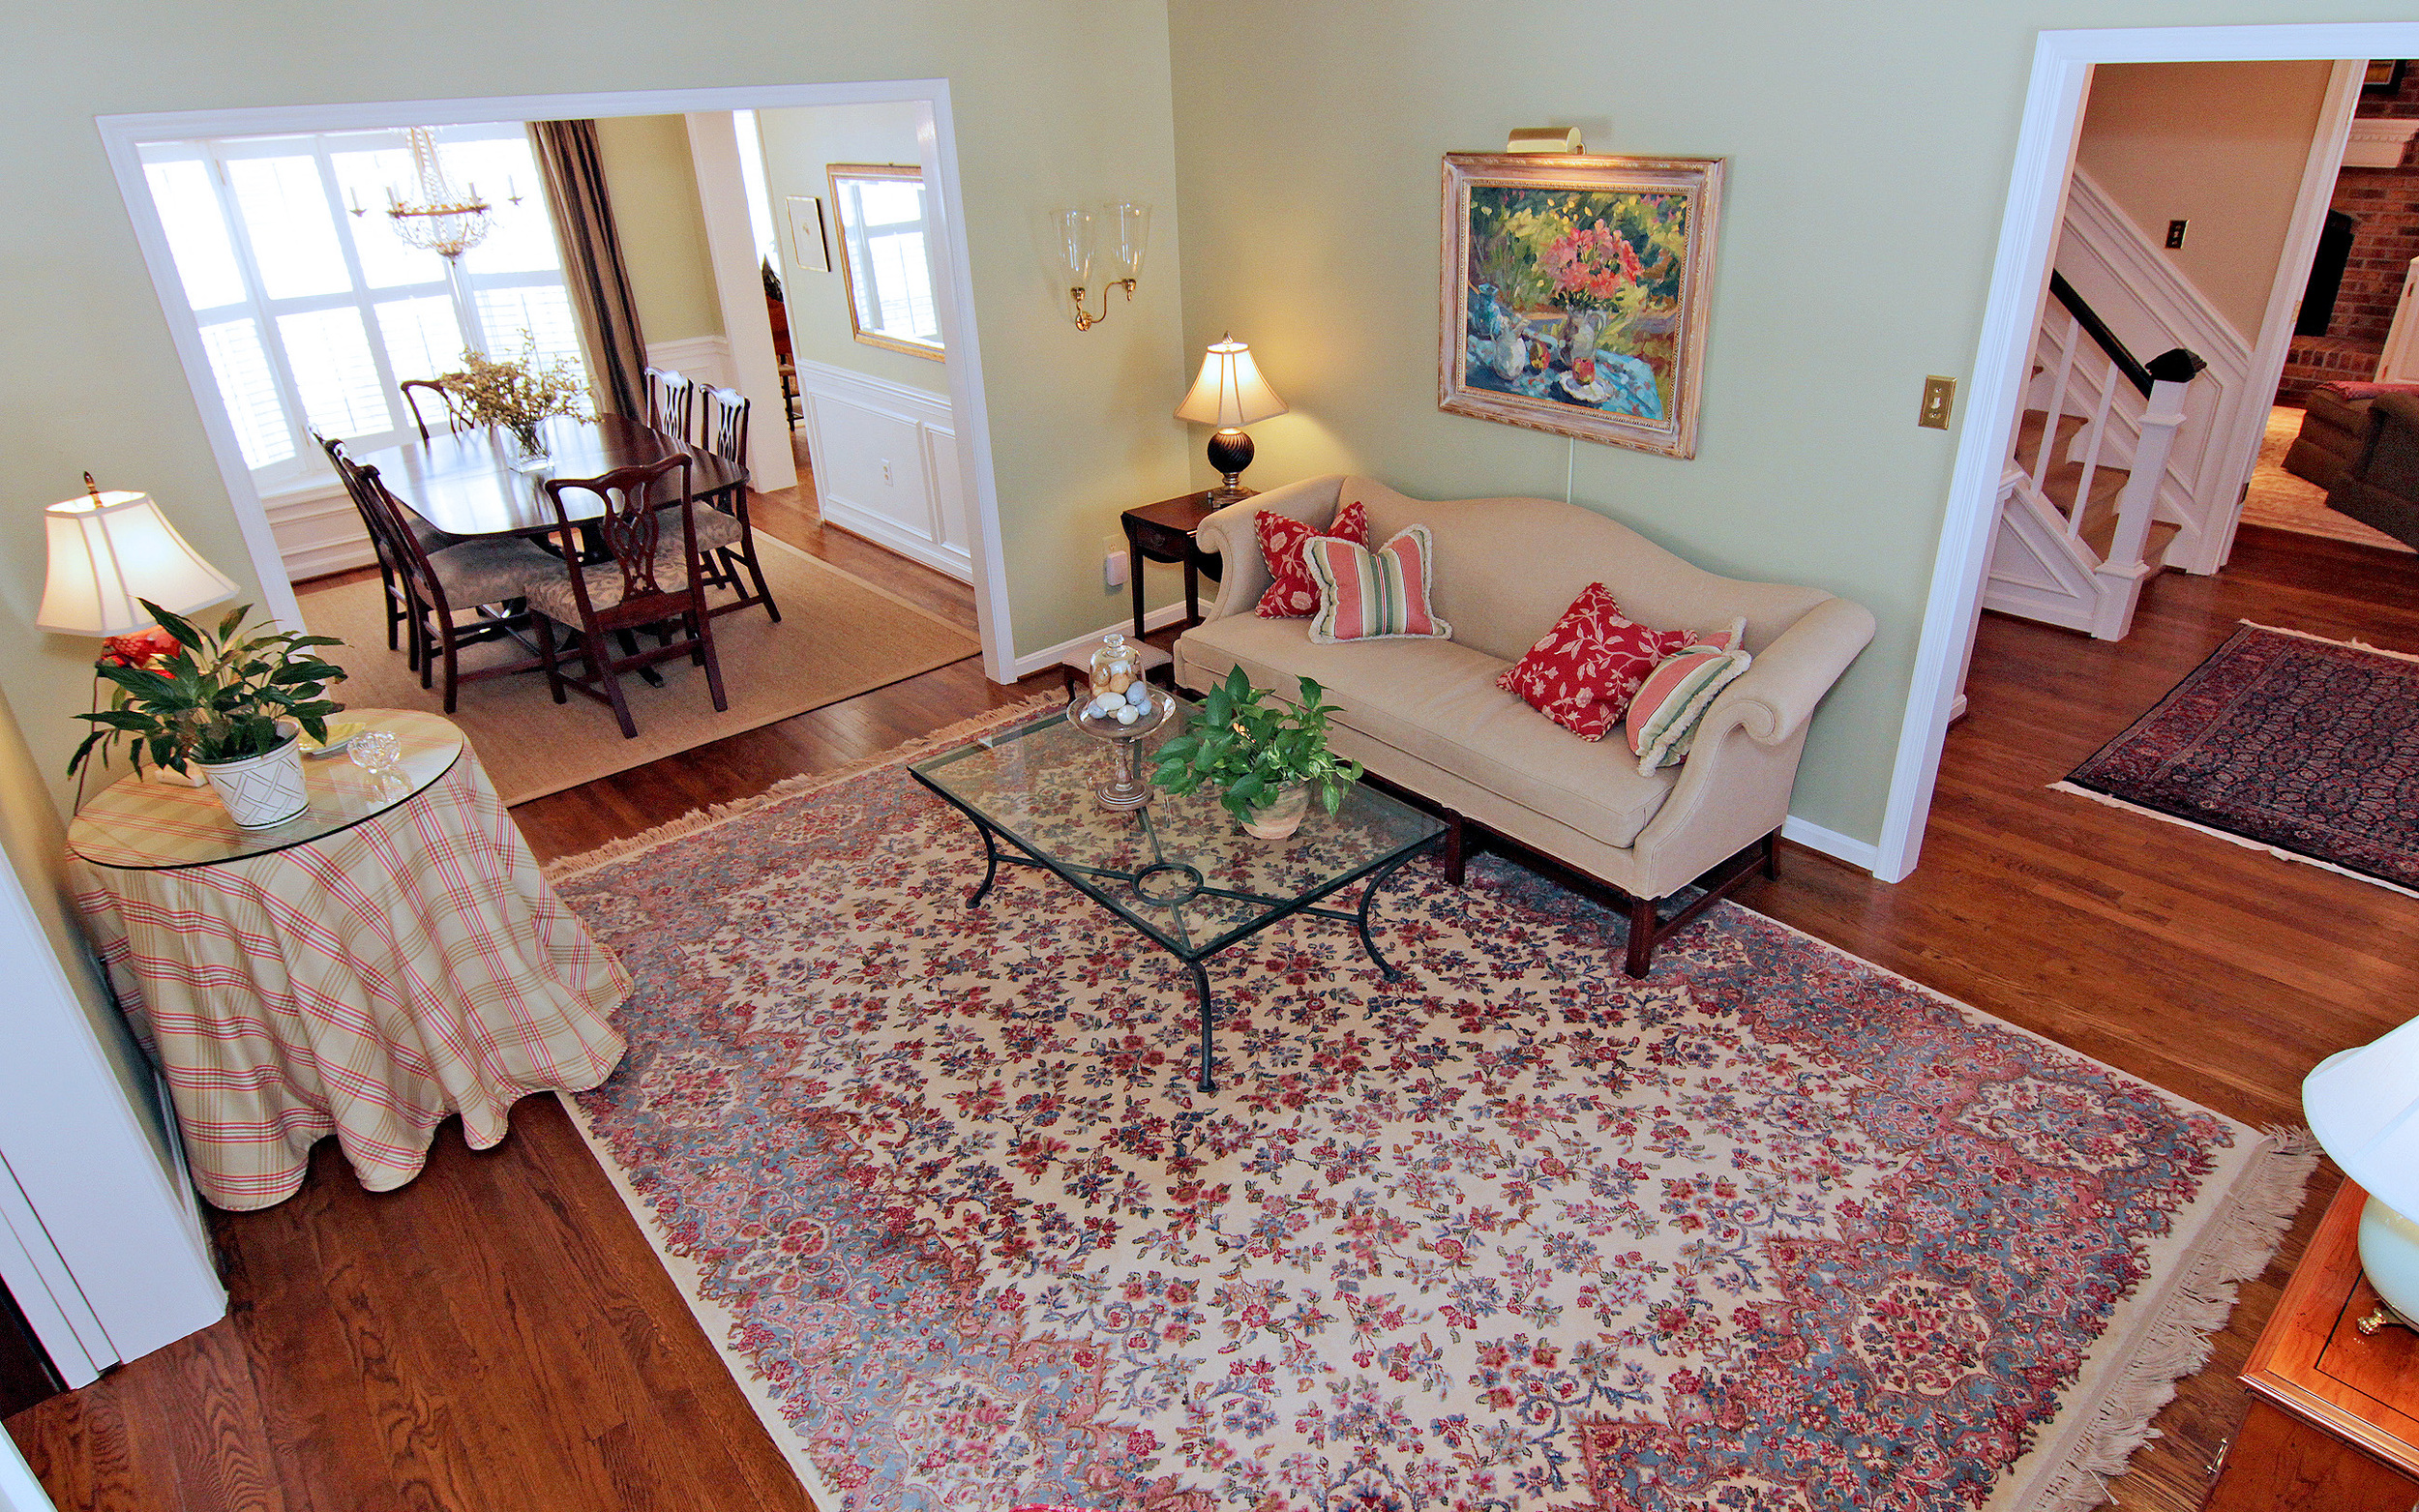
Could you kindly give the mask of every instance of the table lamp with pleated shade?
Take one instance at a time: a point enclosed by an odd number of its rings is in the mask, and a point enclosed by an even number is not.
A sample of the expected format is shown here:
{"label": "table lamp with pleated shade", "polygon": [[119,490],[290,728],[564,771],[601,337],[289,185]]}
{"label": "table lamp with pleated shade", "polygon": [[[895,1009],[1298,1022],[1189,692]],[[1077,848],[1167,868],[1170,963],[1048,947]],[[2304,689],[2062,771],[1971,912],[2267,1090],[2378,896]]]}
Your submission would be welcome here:
{"label": "table lamp with pleated shade", "polygon": [[1287,412],[1288,406],[1260,374],[1246,343],[1234,341],[1230,334],[1210,346],[1198,377],[1175,413],[1177,418],[1216,427],[1208,446],[1208,460],[1222,474],[1222,484],[1208,495],[1217,502],[1232,502],[1247,495],[1239,484],[1239,473],[1250,464],[1256,448],[1242,427]]}
{"label": "table lamp with pleated shade", "polygon": [[2419,1227],[2408,1215],[2419,1214],[2419,1019],[2368,1045],[2336,1053],[2314,1069],[2304,1081],[2303,1107],[2314,1136],[2351,1180],[2370,1193],[2359,1227],[2359,1248],[2364,1269],[2379,1296],[2407,1322],[2419,1319]]}
{"label": "table lamp with pleated shade", "polygon": [[181,615],[235,598],[239,588],[186,542],[146,493],[98,490],[87,474],[88,493],[48,506],[45,513],[48,560],[46,583],[35,624],[45,631],[99,637],[125,635],[153,626],[155,620],[138,601],[146,599]]}

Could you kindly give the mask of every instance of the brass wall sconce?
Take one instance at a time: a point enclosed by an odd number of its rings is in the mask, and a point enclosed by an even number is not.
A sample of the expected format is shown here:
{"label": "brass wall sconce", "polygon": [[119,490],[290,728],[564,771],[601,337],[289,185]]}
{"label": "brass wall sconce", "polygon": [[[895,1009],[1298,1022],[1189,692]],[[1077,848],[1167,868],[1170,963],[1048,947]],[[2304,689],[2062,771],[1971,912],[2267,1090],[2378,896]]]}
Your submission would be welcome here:
{"label": "brass wall sconce", "polygon": [[[1048,212],[1049,240],[1047,257],[1051,273],[1067,288],[1077,330],[1088,331],[1106,317],[1109,309],[1108,290],[1120,286],[1131,303],[1147,247],[1151,213],[1150,207],[1127,201],[1113,201],[1090,210],[1071,206]],[[1100,311],[1096,315],[1086,309],[1095,258],[1103,264]]]}

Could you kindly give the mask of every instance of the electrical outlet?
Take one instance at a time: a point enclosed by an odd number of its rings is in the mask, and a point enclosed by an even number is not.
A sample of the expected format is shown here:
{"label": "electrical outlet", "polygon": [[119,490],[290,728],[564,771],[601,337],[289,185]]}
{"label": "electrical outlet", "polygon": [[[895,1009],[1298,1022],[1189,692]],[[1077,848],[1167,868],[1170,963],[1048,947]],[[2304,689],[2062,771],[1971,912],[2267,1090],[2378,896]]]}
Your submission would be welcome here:
{"label": "electrical outlet", "polygon": [[880,462],[881,481],[885,487],[894,486],[893,468],[891,460],[883,458]]}
{"label": "electrical outlet", "polygon": [[2165,243],[2165,250],[2177,250],[2185,247],[2188,222],[2177,218],[2168,222]]}
{"label": "electrical outlet", "polygon": [[1926,378],[1918,422],[1920,427],[1942,430],[1949,429],[1950,415],[1954,406],[1956,384],[1954,378],[1930,374]]}
{"label": "electrical outlet", "polygon": [[1108,551],[1104,557],[1104,586],[1113,589],[1125,585],[1128,580],[1129,557],[1126,550],[1120,548]]}

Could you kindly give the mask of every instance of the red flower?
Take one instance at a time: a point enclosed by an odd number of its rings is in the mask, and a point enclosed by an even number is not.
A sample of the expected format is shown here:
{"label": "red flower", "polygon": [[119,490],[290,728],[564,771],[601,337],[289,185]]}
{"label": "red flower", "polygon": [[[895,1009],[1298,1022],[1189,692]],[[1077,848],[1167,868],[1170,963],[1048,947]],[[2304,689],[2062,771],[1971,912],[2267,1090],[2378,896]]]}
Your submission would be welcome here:
{"label": "red flower", "polygon": [[163,628],[153,628],[130,635],[105,638],[103,660],[123,667],[139,667],[172,655],[181,649],[180,643]]}

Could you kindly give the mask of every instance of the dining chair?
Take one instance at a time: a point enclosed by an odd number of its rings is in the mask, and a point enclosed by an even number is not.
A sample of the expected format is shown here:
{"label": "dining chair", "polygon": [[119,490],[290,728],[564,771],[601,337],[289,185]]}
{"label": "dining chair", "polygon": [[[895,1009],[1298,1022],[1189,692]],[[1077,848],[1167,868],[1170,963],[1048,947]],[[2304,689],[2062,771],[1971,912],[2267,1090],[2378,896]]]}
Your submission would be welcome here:
{"label": "dining chair", "polygon": [[[398,649],[398,629],[411,620],[410,598],[402,578],[400,563],[385,521],[376,515],[376,507],[366,495],[358,465],[344,453],[343,441],[325,437],[314,430],[311,433],[332,463],[371,540],[381,580],[386,623],[386,638],[390,652]],[[408,641],[406,666],[418,670],[417,637]]]}
{"label": "dining chair", "polygon": [[412,379],[400,381],[399,389],[424,442],[431,439],[431,430],[421,398],[425,394],[433,394],[440,403],[449,432],[458,432],[468,428],[468,423],[459,409],[455,394],[443,384],[433,380]]}
{"label": "dining chair", "polygon": [[[699,448],[737,466],[742,478],[734,487],[712,495],[698,515],[698,533],[707,587],[728,587],[736,596],[730,602],[717,605],[710,611],[717,615],[734,612],[761,603],[773,623],[780,622],[781,612],[770,592],[754,542],[746,479],[751,401],[735,389],[709,389],[700,396]],[[753,589],[739,576],[744,567]]]}
{"label": "dining chair", "polygon": [[518,536],[462,540],[432,552],[413,529],[411,510],[388,489],[374,465],[355,465],[354,472],[374,529],[383,532],[396,557],[406,599],[409,664],[418,669],[423,689],[432,687],[441,660],[443,709],[455,713],[461,684],[536,669],[542,662],[533,656],[463,669],[458,662],[461,647],[504,638],[531,618],[523,599],[525,582],[560,571],[560,557]]}
{"label": "dining chair", "polygon": [[690,441],[697,384],[676,371],[647,367],[643,371],[646,410],[645,423],[649,428],[673,437],[685,445]]}
{"label": "dining chair", "polygon": [[[572,686],[612,707],[625,739],[638,731],[623,693],[620,674],[683,655],[704,667],[715,711],[729,709],[704,596],[692,478],[694,459],[684,454],[582,479],[547,479],[542,487],[567,538],[575,519],[565,495],[582,492],[595,496],[603,511],[581,520],[609,552],[609,559],[586,565],[558,560],[552,577],[531,578],[525,586],[553,701],[563,703]],[[563,671],[552,629],[556,622],[578,631],[582,670],[575,675]],[[634,637],[641,628],[655,631],[661,643],[640,650]],[[676,487],[678,496],[670,507],[657,508],[654,497]]]}

